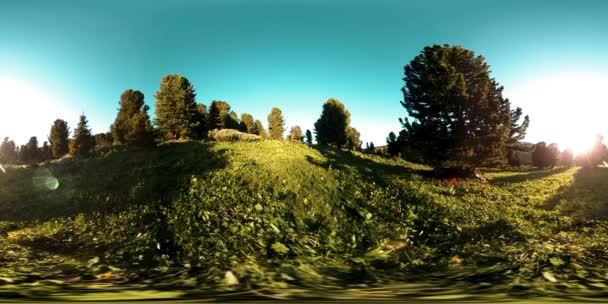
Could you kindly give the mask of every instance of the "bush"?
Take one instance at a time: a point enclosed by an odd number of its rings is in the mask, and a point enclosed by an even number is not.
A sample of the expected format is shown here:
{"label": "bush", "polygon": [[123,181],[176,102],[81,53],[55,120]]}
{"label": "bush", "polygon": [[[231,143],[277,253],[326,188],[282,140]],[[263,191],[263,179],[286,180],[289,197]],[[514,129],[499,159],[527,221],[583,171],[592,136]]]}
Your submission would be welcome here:
{"label": "bush", "polygon": [[252,134],[244,133],[237,130],[231,129],[215,129],[210,131],[209,132],[209,138],[218,141],[258,141],[262,140],[262,137]]}

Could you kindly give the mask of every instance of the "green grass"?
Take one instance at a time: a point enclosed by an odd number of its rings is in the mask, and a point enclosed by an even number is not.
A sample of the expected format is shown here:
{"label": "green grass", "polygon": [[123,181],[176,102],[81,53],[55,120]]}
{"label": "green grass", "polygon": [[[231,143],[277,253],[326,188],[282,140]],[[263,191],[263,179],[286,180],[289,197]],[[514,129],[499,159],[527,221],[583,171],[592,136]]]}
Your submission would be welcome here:
{"label": "green grass", "polygon": [[[12,168],[0,178],[0,232],[8,236],[0,238],[0,296],[46,299],[67,299],[87,291],[91,297],[167,298],[214,297],[226,300],[272,298],[311,299],[359,299],[385,297],[435,300],[429,296],[485,301],[516,297],[602,297],[608,284],[607,231],[608,168],[535,170],[527,168],[516,171],[485,170],[491,182],[433,179],[427,167],[397,159],[286,142],[264,141],[260,142],[193,142],[168,144],[152,150],[114,148],[102,151],[93,159],[44,164],[35,168]],[[57,189],[48,189],[54,179],[60,183]],[[232,283],[228,271],[239,280]]]}

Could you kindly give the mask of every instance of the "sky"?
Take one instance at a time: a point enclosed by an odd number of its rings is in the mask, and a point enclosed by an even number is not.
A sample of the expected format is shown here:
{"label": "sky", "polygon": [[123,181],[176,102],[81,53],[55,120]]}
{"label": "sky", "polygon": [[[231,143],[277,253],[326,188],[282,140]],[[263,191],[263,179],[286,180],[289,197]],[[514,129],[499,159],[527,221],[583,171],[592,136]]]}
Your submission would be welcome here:
{"label": "sky", "polygon": [[579,149],[590,142],[594,134],[608,132],[606,89],[608,81],[608,1],[440,1],[436,0],[408,1],[269,1],[265,0],[87,1],[57,1],[5,0],[0,3],[0,137],[8,136],[23,144],[31,136],[37,136],[40,142],[45,141],[55,118],[66,119],[73,130],[81,113],[85,113],[94,133],[106,132],[116,115],[120,94],[127,89],[141,89],[154,114],[154,95],[164,74],[176,73],[187,77],[196,88],[198,102],[208,104],[213,100],[227,100],[238,114],[249,113],[267,125],[266,117],[274,105],[282,109],[288,130],[294,124],[312,130],[327,98],[339,98],[351,113],[351,125],[359,130],[363,141],[382,145],[390,131],[398,132],[401,128],[398,118],[407,116],[401,105],[404,67],[426,46],[437,44],[460,45],[485,57],[495,79],[505,87],[504,94],[531,119],[526,142],[548,141]]}

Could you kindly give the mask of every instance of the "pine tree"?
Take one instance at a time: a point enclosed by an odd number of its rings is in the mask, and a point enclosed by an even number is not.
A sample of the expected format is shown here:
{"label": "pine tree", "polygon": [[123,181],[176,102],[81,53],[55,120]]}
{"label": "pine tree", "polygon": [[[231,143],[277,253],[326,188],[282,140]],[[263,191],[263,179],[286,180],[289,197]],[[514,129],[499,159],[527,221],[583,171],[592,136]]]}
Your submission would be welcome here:
{"label": "pine tree", "polygon": [[307,128],[305,135],[306,140],[305,138],[305,140],[308,145],[312,145],[312,132],[308,129]]}
{"label": "pine tree", "polygon": [[65,155],[69,152],[69,128],[67,122],[61,119],[56,119],[53,124],[51,128],[49,137],[49,141],[51,148],[51,152],[53,159],[57,159]]}
{"label": "pine tree", "polygon": [[560,154],[558,146],[556,143],[551,143],[547,148],[547,160],[548,166],[552,168],[558,164],[559,160],[559,156]]}
{"label": "pine tree", "polygon": [[301,126],[295,125],[297,126],[292,126],[289,133],[287,137],[287,140],[292,141],[302,142],[302,131],[300,127]]}
{"label": "pine tree", "polygon": [[373,142],[371,142],[369,143],[368,152],[373,153],[375,153],[375,146]]}
{"label": "pine tree", "polygon": [[394,132],[390,132],[386,140],[387,142],[387,151],[390,156],[395,156],[399,154],[400,150],[400,144],[396,135]]}
{"label": "pine tree", "polygon": [[574,153],[572,149],[568,148],[561,153],[560,157],[560,161],[561,165],[566,167],[569,168],[574,164]]}
{"label": "pine tree", "polygon": [[122,93],[120,99],[118,113],[116,118],[111,128],[112,137],[115,144],[121,144],[143,146],[150,146],[153,142],[153,129],[147,112],[149,108],[144,102],[144,94],[139,91],[130,89]]}
{"label": "pine tree", "polygon": [[240,122],[239,121],[238,115],[236,112],[232,111],[231,111],[228,117],[226,117],[225,125],[224,128],[238,130]]}
{"label": "pine tree", "polygon": [[165,140],[179,139],[196,137],[197,130],[200,126],[200,119],[195,100],[195,90],[187,78],[177,74],[165,75],[161,82],[159,90],[155,95],[156,101],[156,107],[155,111],[156,117],[154,121]]}
{"label": "pine tree", "polygon": [[255,127],[255,123],[252,115],[247,113],[242,113],[240,121],[239,130],[246,133],[253,134],[254,132]]}
{"label": "pine tree", "polygon": [[605,160],[608,155],[608,149],[604,143],[603,145],[603,136],[597,133],[596,137],[595,142],[590,152],[588,152],[588,158],[589,162],[588,165],[594,167],[600,164]]}
{"label": "pine tree", "polygon": [[112,134],[111,132],[107,132],[105,133],[101,133],[95,134],[95,149],[100,149],[110,147],[113,145],[113,139]]}
{"label": "pine tree", "polygon": [[70,149],[69,154],[76,156],[89,156],[93,152],[95,145],[94,138],[91,134],[91,131],[88,126],[88,122],[85,115],[83,113],[80,117],[77,127],[74,131],[74,136],[70,143]]}
{"label": "pine tree", "polygon": [[347,129],[350,123],[350,114],[339,100],[331,98],[323,105],[323,109],[320,117],[314,124],[315,128],[314,129],[316,136],[316,140],[318,144],[325,145],[332,144],[339,148],[347,143],[348,137]]}
{"label": "pine tree", "polygon": [[15,141],[10,140],[9,137],[5,137],[1,144],[0,145],[0,163],[8,164],[9,163],[13,163],[17,162],[18,156],[16,150],[16,146],[14,142]]}
{"label": "pine tree", "polygon": [[40,161],[47,161],[52,159],[52,153],[50,147],[50,146],[46,140],[45,142],[44,140],[43,145],[40,150]]}
{"label": "pine tree", "polygon": [[265,139],[266,137],[267,139],[268,135],[261,122],[261,121],[256,119],[255,122],[254,134],[255,134]]}
{"label": "pine tree", "polygon": [[353,150],[360,150],[361,147],[360,134],[355,128],[348,126],[347,125],[346,132],[347,137],[346,146],[347,148]]}
{"label": "pine tree", "polygon": [[426,48],[405,67],[405,85],[402,89],[405,98],[401,103],[407,111],[409,117],[401,121],[407,132],[408,146],[423,156],[425,162],[435,167],[440,174],[450,173],[459,175],[472,176],[476,168],[483,165],[494,165],[506,161],[507,148],[511,129],[511,111],[509,102],[502,97],[502,87],[490,77],[489,67],[482,56],[477,56],[471,51],[458,46],[436,45]]}
{"label": "pine tree", "polygon": [[550,167],[552,168],[558,163],[559,157],[559,150],[557,144],[553,143],[547,146],[545,142],[538,142],[534,147],[532,154],[532,162],[533,166],[540,168],[546,168]]}
{"label": "pine tree", "polygon": [[[519,122],[523,114],[522,109],[519,107],[512,111],[511,112],[511,128],[509,134],[509,138],[507,146],[507,158],[510,165],[515,166],[519,165],[519,155],[522,151],[526,151],[526,148],[521,145],[520,141],[524,139],[529,125],[529,116],[526,115],[520,125]],[[506,103],[509,103],[508,99],[504,99]]]}
{"label": "pine tree", "polygon": [[285,121],[282,115],[282,111],[277,107],[273,107],[270,114],[268,115],[269,131],[268,131],[270,139],[283,140],[283,134],[285,130]]}
{"label": "pine tree", "polygon": [[21,163],[24,164],[33,164],[38,162],[39,160],[39,150],[37,137],[33,136],[32,135],[26,145],[23,145],[20,151],[20,155]]}
{"label": "pine tree", "polygon": [[198,138],[207,138],[209,123],[209,114],[208,114],[206,105],[202,103],[197,103],[198,121],[199,121],[198,132]]}
{"label": "pine tree", "polygon": [[223,101],[219,101],[213,100],[209,108],[208,119],[208,126],[209,124],[208,130],[219,129],[224,129],[230,125],[230,106],[227,102]]}

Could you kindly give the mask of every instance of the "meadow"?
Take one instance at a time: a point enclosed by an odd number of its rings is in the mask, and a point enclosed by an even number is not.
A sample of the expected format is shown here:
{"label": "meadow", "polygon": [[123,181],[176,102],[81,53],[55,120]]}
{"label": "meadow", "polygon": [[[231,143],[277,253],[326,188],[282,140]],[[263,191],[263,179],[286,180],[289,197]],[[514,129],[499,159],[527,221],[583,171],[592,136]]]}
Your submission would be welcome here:
{"label": "meadow", "polygon": [[25,167],[10,167],[0,175],[0,298],[61,299],[187,299],[191,298],[238,299],[409,299],[434,301],[452,299],[478,301],[529,298],[600,299],[608,295],[608,235],[608,168],[482,169],[489,182],[457,179],[435,179],[430,168],[395,158],[296,143],[265,140],[258,142],[213,142],[199,141],[167,143],[153,149],[116,146],[99,151],[90,159],[66,159]]}

